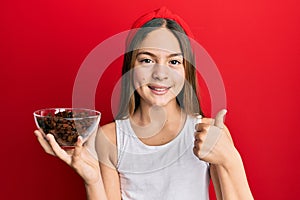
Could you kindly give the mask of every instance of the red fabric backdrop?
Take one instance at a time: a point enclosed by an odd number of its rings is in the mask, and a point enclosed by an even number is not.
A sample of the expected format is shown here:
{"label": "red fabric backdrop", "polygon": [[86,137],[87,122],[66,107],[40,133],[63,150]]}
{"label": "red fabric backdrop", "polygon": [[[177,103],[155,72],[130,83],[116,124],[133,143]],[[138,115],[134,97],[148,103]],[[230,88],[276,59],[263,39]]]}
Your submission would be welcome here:
{"label": "red fabric backdrop", "polygon": [[[189,24],[197,40],[209,53],[217,65],[225,83],[228,113],[226,122],[231,131],[234,141],[243,158],[251,188],[256,199],[296,199],[300,194],[299,150],[300,142],[298,120],[300,109],[299,81],[300,69],[300,22],[299,1],[294,0],[278,1],[255,0],[249,1],[232,0],[228,1],[194,1],[190,0],[182,1],[173,0],[131,1],[64,0],[38,1],[3,0],[0,4],[0,37],[1,137],[1,163],[0,167],[1,179],[1,199],[53,199],[62,200],[69,199],[85,199],[85,192],[81,179],[63,163],[44,153],[32,133],[35,128],[32,112],[37,109],[47,107],[70,107],[72,103],[72,90],[75,77],[82,62],[92,49],[107,38],[127,29],[137,17],[146,12],[165,5],[178,14]],[[100,80],[96,96],[96,108],[103,113],[101,124],[111,121],[112,117],[109,107],[111,91],[120,75],[121,59],[117,59],[105,73],[105,77]],[[210,108],[207,92],[203,89],[205,110]]]}

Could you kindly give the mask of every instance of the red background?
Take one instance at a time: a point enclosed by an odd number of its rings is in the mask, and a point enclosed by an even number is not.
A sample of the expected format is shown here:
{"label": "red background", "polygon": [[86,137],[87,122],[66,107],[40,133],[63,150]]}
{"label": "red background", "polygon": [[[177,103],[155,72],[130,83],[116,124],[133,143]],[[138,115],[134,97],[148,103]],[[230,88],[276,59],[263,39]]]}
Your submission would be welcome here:
{"label": "red background", "polygon": [[[227,94],[228,105],[227,125],[230,129],[236,145],[242,155],[252,191],[256,199],[296,199],[300,194],[299,148],[300,144],[298,115],[300,111],[299,79],[300,71],[300,2],[295,0],[277,1],[258,0],[246,1],[233,0],[195,1],[154,0],[150,1],[106,1],[88,0],[84,1],[74,0],[49,0],[39,1],[3,0],[0,7],[0,42],[1,132],[1,185],[0,189],[1,199],[76,199],[80,200],[85,198],[85,191],[81,180],[68,166],[54,158],[45,154],[39,145],[33,133],[35,126],[32,114],[34,110],[45,107],[70,107],[72,103],[72,88],[78,70],[83,60],[94,47],[107,38],[122,31],[129,29],[134,19],[146,12],[165,5],[185,19],[194,33],[198,42],[207,50],[216,63],[223,77]],[[111,90],[120,73],[118,72],[120,61],[116,60],[114,68],[109,68],[105,77],[100,81],[96,98],[97,109],[103,113],[102,124],[112,120],[109,108]]]}

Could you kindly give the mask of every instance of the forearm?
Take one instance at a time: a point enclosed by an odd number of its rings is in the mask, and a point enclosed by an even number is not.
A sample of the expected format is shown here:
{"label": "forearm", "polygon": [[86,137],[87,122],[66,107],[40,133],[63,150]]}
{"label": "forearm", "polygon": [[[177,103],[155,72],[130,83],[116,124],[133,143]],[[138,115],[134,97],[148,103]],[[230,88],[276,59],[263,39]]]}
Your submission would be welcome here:
{"label": "forearm", "polygon": [[230,161],[222,165],[215,165],[215,170],[216,168],[220,188],[222,195],[222,199],[227,200],[241,200],[239,199],[248,200],[252,200],[253,198],[247,179],[242,160],[239,153],[236,150]]}
{"label": "forearm", "polygon": [[215,193],[217,200],[221,200],[223,199],[222,196],[221,188],[219,179],[217,169],[217,165],[213,164],[211,164],[210,167],[210,173],[212,181],[214,188]]}
{"label": "forearm", "polygon": [[85,187],[87,196],[87,200],[108,200],[106,195],[102,179],[101,179],[95,183],[91,184],[85,184]]}

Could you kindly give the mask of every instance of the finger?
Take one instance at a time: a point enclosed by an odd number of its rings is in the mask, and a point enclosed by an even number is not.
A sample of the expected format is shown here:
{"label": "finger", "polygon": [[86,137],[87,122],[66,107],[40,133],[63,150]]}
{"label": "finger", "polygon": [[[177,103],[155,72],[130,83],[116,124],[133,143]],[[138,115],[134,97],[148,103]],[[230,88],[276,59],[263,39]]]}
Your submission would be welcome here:
{"label": "finger", "polygon": [[75,158],[75,159],[79,157],[82,149],[83,141],[82,137],[80,136],[78,136],[77,141],[75,145],[74,153],[73,154],[73,158]]}
{"label": "finger", "polygon": [[203,131],[205,132],[197,132],[195,135],[195,142],[200,143],[204,142],[207,136],[207,131]]}
{"label": "finger", "polygon": [[196,132],[198,132],[207,131],[210,125],[208,124],[202,123],[198,123],[200,124],[196,124],[195,127]]}
{"label": "finger", "polygon": [[83,140],[81,136],[78,136],[77,141],[75,145],[75,147],[72,159],[73,159],[72,162],[73,162],[73,166],[76,168],[74,165],[75,162],[76,164],[76,161],[80,159],[83,147]]}
{"label": "finger", "polygon": [[[196,119],[195,128],[196,132],[198,130],[197,126],[200,125],[198,126],[203,126],[204,124],[209,125],[214,125],[215,120],[211,118],[203,118],[199,119]],[[200,114],[199,116],[201,116]]]}
{"label": "finger", "polygon": [[226,109],[222,109],[222,110],[218,112],[216,116],[214,125],[217,127],[222,129],[224,126],[224,117],[227,112],[227,111]]}
{"label": "finger", "polygon": [[46,140],[45,135],[42,131],[43,130],[35,130],[34,133],[38,138],[44,138],[42,139]]}
{"label": "finger", "polygon": [[212,118],[202,118],[202,123],[209,124],[210,125],[214,125],[214,119]]}
{"label": "finger", "polygon": [[194,114],[195,118],[195,129],[196,133],[198,130],[197,129],[197,125],[200,123],[202,123],[202,115],[198,114],[200,113],[196,113]]}
{"label": "finger", "polygon": [[201,150],[199,155],[202,160],[204,158],[211,153],[218,142],[220,137],[221,137],[221,129],[215,126],[210,126],[210,127],[207,134],[202,146],[201,145]]}
{"label": "finger", "polygon": [[37,137],[38,141],[46,153],[47,153],[51,155],[55,156],[55,154],[52,149],[48,142],[43,135],[42,132],[38,131],[40,130],[35,130],[34,133]]}
{"label": "finger", "polygon": [[194,146],[193,151],[194,155],[196,155],[199,159],[200,151],[197,147],[198,146]]}
{"label": "finger", "polygon": [[194,142],[194,147],[199,148],[200,146],[203,142],[203,140],[199,139],[195,139]]}
{"label": "finger", "polygon": [[196,122],[195,123],[197,124],[202,122],[202,115],[198,114],[196,116]]}
{"label": "finger", "polygon": [[53,135],[51,134],[47,134],[46,136],[53,151],[57,157],[58,157],[65,162],[70,165],[71,163],[71,158],[67,153],[67,152],[60,147],[56,141]]}
{"label": "finger", "polygon": [[83,140],[82,136],[78,136],[77,141],[75,145],[77,147],[82,147],[83,145]]}

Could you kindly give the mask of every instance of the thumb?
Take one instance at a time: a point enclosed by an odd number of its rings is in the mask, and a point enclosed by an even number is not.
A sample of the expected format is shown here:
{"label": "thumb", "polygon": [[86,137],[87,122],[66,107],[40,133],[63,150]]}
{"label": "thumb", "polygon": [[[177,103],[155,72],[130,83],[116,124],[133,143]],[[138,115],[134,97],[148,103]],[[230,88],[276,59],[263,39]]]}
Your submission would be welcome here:
{"label": "thumb", "polygon": [[223,128],[224,126],[224,117],[227,112],[227,110],[225,109],[223,109],[219,111],[216,116],[215,119],[214,125],[219,128]]}

